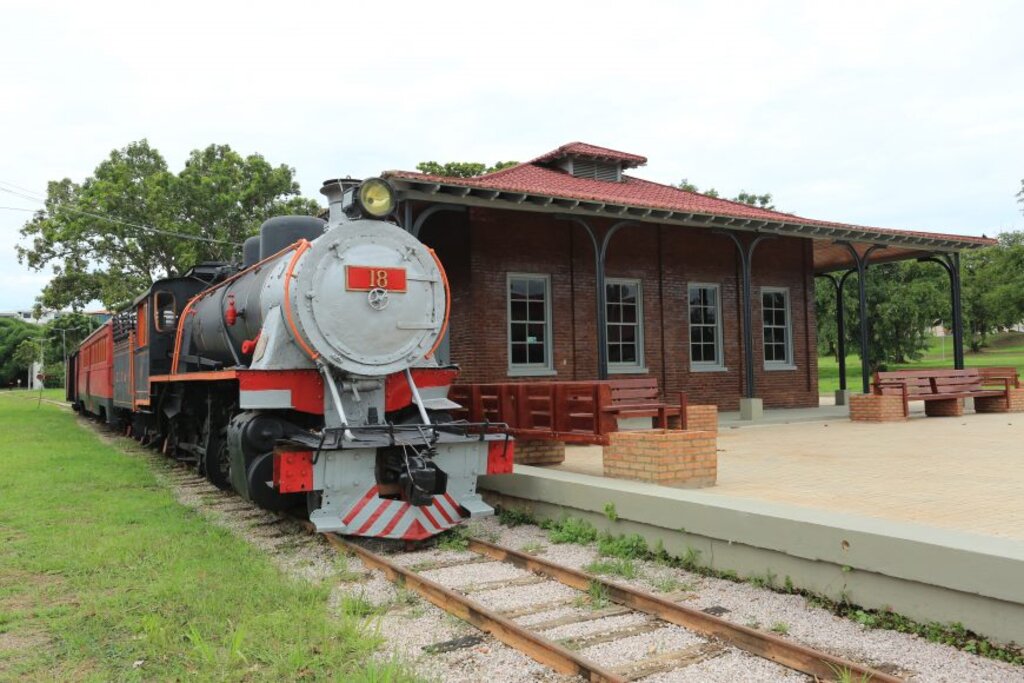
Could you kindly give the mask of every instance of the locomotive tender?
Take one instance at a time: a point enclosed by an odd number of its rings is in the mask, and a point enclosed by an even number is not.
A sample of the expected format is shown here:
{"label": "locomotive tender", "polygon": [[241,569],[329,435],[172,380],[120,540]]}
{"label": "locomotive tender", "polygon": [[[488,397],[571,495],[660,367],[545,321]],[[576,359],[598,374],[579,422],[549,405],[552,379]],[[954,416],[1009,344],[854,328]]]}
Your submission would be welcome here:
{"label": "locomotive tender", "polygon": [[160,280],[81,344],[68,363],[68,399],[77,409],[123,428],[174,457],[192,462],[212,482],[269,509],[281,510],[304,504],[318,531],[417,541],[442,532],[470,517],[494,514],[475,489],[478,475],[511,472],[513,441],[496,426],[453,422],[448,411],[459,406],[446,398],[458,368],[439,366],[433,355],[447,329],[450,299],[443,267],[433,251],[386,218],[395,210],[395,192],[384,180],[373,178],[365,181],[331,180],[321,190],[329,199],[328,221],[302,215],[272,218],[261,226],[260,235],[246,240],[242,267],[219,263],[199,264],[181,276]]}

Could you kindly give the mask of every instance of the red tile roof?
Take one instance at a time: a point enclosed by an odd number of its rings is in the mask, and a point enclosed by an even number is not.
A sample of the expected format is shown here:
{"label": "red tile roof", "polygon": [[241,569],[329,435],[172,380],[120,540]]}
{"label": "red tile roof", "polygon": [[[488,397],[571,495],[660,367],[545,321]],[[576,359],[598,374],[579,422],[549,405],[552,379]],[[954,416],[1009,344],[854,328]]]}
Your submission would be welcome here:
{"label": "red tile roof", "polygon": [[554,150],[534,159],[526,163],[533,164],[538,164],[548,161],[556,160],[565,156],[573,155],[598,159],[622,162],[624,169],[647,164],[647,158],[642,156],[576,141],[565,144]]}
{"label": "red tile roof", "polygon": [[862,226],[800,217],[796,215],[754,207],[740,202],[712,197],[625,175],[617,182],[575,177],[561,170],[538,164],[569,154],[607,154],[606,158],[641,160],[646,163],[646,158],[575,141],[529,161],[493,173],[471,178],[446,177],[406,171],[386,171],[384,177],[480,189],[548,196],[563,199],[622,205],[633,207],[735,218],[760,220],[891,234],[912,238],[947,239],[969,244],[986,245],[996,243],[992,239],[940,233],[922,232]]}

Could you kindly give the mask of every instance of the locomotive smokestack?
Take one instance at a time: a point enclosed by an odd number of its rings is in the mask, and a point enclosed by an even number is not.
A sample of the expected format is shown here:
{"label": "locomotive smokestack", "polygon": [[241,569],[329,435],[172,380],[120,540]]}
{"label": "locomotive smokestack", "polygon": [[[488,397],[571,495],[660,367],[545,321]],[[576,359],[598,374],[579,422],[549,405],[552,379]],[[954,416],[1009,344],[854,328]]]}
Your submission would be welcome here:
{"label": "locomotive smokestack", "polygon": [[358,179],[344,178],[342,179],[330,179],[324,181],[320,191],[323,195],[327,197],[329,205],[329,225],[332,227],[343,221],[345,216],[343,209],[343,201],[346,192],[355,188],[362,182]]}

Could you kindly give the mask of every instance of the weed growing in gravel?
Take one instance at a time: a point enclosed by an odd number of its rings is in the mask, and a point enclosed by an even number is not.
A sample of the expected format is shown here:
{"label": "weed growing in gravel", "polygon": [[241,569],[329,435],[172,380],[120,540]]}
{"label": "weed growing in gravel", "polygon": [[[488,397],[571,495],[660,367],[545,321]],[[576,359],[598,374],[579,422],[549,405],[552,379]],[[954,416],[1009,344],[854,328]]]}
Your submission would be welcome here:
{"label": "weed growing in gravel", "polygon": [[776,622],[769,628],[773,632],[782,635],[787,635],[789,632],[789,626],[784,622]]}
{"label": "weed growing in gravel", "polygon": [[825,662],[834,675],[837,683],[868,683],[872,677],[865,674],[855,677],[853,673],[848,667],[833,665]]}
{"label": "weed growing in gravel", "polygon": [[680,563],[683,568],[689,571],[696,571],[700,565],[700,561],[701,551],[691,546],[687,546],[685,553],[680,559]]}
{"label": "weed growing in gravel", "polygon": [[632,560],[628,559],[615,559],[613,560],[598,560],[590,563],[584,566],[584,570],[591,573],[602,575],[611,575],[620,576],[627,579],[632,579],[638,577],[638,571]]}
{"label": "weed growing in gravel", "polygon": [[480,522],[470,522],[467,527],[467,532],[469,536],[474,536],[491,543],[497,543],[500,539],[500,533],[496,530],[485,527]]}
{"label": "weed growing in gravel", "polygon": [[607,588],[599,582],[595,581],[591,581],[586,594],[580,596],[574,601],[574,605],[579,608],[584,607],[588,607],[593,610],[602,609],[610,604]]}
{"label": "weed growing in gravel", "polygon": [[338,580],[342,582],[351,582],[359,580],[363,577],[363,573],[351,569],[349,565],[349,557],[339,552],[334,558],[333,562],[335,570],[335,575]]}
{"label": "weed growing in gravel", "polygon": [[567,543],[589,544],[594,542],[597,538],[598,533],[596,528],[590,523],[585,520],[574,517],[567,517],[558,521],[548,520],[541,524],[541,528],[547,529],[550,542],[558,544]]}
{"label": "weed growing in gravel", "polygon": [[618,520],[618,515],[616,509],[615,503],[606,503],[604,507],[604,514],[610,521],[614,522]]}
{"label": "weed growing in gravel", "polygon": [[468,541],[471,534],[469,529],[464,525],[458,525],[440,535],[437,542],[436,547],[443,550],[456,551],[465,551],[468,547]]}
{"label": "weed growing in gravel", "polygon": [[629,559],[637,559],[646,557],[649,553],[648,547],[644,538],[638,534],[613,536],[605,532],[598,540],[598,550],[601,555]]}
{"label": "weed growing in gravel", "polygon": [[520,552],[529,554],[534,555],[544,551],[545,547],[542,543],[534,541],[535,542],[530,542],[523,545],[519,548]]}
{"label": "weed growing in gravel", "polygon": [[675,577],[670,575],[652,578],[650,582],[652,586],[657,592],[664,593],[670,593],[678,591],[692,591],[695,587],[693,583],[680,581]]}
{"label": "weed growing in gravel", "polygon": [[505,526],[512,527],[528,524],[538,524],[537,520],[530,511],[510,508],[500,508],[498,511],[498,517],[501,524]]}
{"label": "weed growing in gravel", "polygon": [[338,609],[342,614],[362,618],[379,615],[386,611],[386,607],[373,604],[361,594],[351,595],[343,595],[340,600]]}
{"label": "weed growing in gravel", "polygon": [[769,570],[766,570],[765,574],[761,575],[752,575],[747,578],[747,581],[753,586],[761,588],[774,588],[776,575]]}

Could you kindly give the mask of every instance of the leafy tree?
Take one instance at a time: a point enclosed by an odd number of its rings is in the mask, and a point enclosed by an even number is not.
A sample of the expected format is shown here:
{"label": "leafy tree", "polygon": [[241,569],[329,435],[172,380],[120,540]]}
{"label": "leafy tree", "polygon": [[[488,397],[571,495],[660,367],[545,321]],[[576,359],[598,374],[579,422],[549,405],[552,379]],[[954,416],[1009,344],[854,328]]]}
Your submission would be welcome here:
{"label": "leafy tree", "polygon": [[479,176],[499,171],[517,165],[518,161],[499,161],[491,166],[477,162],[452,162],[440,163],[433,161],[425,161],[417,164],[416,169],[423,173],[437,176],[466,178]]}
{"label": "leafy tree", "polygon": [[[761,194],[749,193],[744,190],[731,200],[734,201],[769,210],[774,210],[775,206],[772,202],[772,193],[767,193]],[[720,194],[716,189],[712,188],[702,191],[694,184],[687,179],[685,178],[673,187],[690,192],[701,194],[713,198],[719,198]]]}
{"label": "leafy tree", "polygon": [[39,360],[42,352],[42,343],[37,337],[33,336],[22,340],[14,350],[13,360],[16,367],[21,370],[27,370],[31,368],[33,364]]}
{"label": "leafy tree", "polygon": [[16,359],[16,351],[23,341],[33,338],[38,334],[38,327],[15,318],[0,318],[0,386],[10,386],[15,384],[18,378],[25,379],[25,370]]}
{"label": "leafy tree", "polygon": [[159,277],[180,274],[200,260],[237,260],[244,237],[255,233],[263,219],[286,212],[316,213],[317,203],[300,197],[293,169],[284,165],[273,167],[259,155],[241,156],[225,145],[212,145],[202,150],[194,150],[179,175],[170,171],[162,155],[144,139],[112,152],[81,184],[66,178],[48,183],[46,205],[20,230],[27,243],[17,247],[20,261],[35,271],[51,266],[56,274],[41,295],[39,304],[48,309],[79,309],[97,298],[108,308],[118,308]]}
{"label": "leafy tree", "polygon": [[961,257],[962,269],[962,295],[964,311],[966,338],[972,351],[980,351],[990,334],[997,330],[1010,327],[1024,320],[1024,231],[999,234],[999,244],[988,248],[964,252]]}

